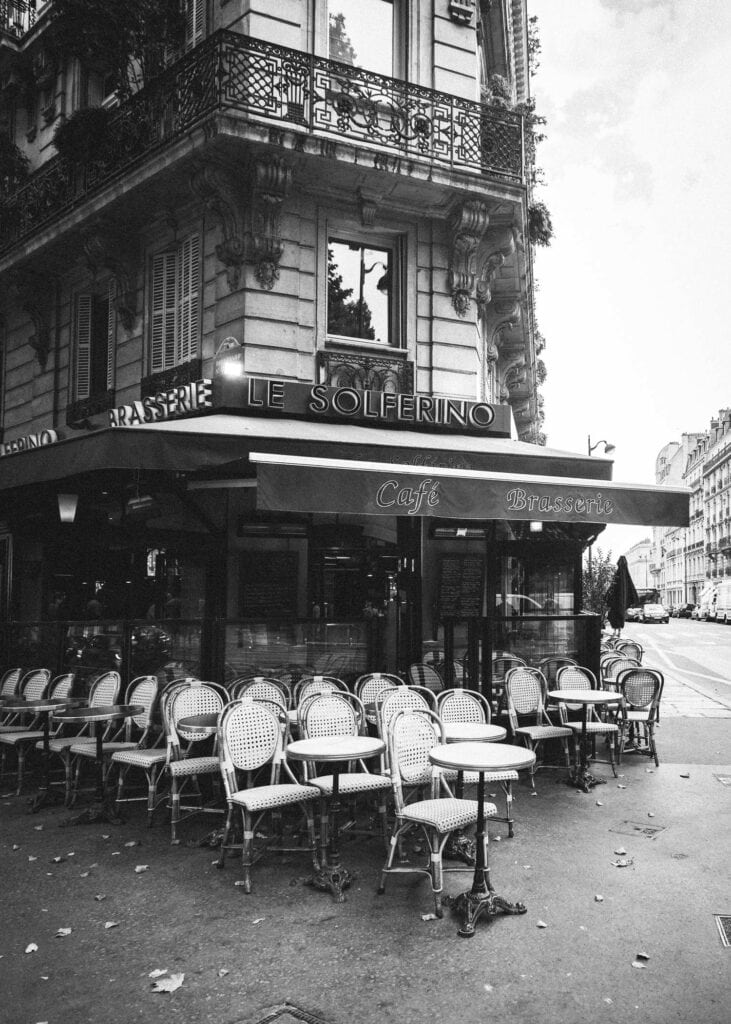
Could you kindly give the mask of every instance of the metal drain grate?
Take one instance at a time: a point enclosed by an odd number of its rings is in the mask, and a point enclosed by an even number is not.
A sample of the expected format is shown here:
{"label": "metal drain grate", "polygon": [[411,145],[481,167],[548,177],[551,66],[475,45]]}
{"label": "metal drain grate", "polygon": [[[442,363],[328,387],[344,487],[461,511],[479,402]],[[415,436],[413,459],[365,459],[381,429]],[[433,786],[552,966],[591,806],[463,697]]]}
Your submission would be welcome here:
{"label": "metal drain grate", "polygon": [[731,916],[721,915],[714,915],[722,943],[725,947],[731,947]]}
{"label": "metal drain grate", "polygon": [[642,835],[653,840],[659,834],[666,830],[667,826],[652,825],[625,820],[609,829],[610,832],[618,833],[624,835]]}

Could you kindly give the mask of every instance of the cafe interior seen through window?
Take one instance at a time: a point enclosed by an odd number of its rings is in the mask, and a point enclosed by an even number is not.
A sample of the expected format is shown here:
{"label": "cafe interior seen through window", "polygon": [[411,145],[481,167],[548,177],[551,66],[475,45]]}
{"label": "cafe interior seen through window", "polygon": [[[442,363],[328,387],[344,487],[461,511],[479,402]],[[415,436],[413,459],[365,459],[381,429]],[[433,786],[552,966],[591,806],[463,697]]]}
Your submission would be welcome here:
{"label": "cafe interior seen through window", "polygon": [[328,315],[327,334],[376,342],[388,345],[395,344],[392,301],[393,253],[390,249],[370,246],[363,243],[328,238]]}

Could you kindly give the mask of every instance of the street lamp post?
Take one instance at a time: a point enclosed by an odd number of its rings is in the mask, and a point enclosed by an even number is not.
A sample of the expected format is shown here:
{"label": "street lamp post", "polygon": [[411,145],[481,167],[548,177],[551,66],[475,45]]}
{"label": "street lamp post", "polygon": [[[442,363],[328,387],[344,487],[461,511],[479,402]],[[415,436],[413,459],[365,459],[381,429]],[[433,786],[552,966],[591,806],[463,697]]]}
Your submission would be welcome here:
{"label": "street lamp post", "polygon": [[[604,453],[609,454],[615,450],[615,446],[611,443],[603,439],[592,444],[590,434],[587,437],[587,452],[590,457],[594,450],[601,445],[604,445]],[[592,544],[590,543],[588,548],[587,555],[589,573],[591,576],[592,564]]]}

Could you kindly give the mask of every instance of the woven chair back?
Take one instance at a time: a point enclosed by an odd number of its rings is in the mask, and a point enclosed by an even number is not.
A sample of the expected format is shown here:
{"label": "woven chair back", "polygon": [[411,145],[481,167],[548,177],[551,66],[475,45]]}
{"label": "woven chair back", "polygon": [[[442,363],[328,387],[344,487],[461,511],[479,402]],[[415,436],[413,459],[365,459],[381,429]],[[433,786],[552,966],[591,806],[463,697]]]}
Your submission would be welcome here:
{"label": "woven chair back", "polygon": [[398,812],[404,808],[403,786],[431,786],[439,773],[432,764],[429,758],[429,753],[436,744],[445,742],[443,727],[437,715],[427,709],[407,709],[397,713],[389,724],[387,745],[396,807]]}
{"label": "woven chair back", "polygon": [[75,679],[75,674],[74,672],[60,674],[53,678],[49,686],[49,695],[50,699],[62,699],[69,696]]}
{"label": "woven chair back", "polygon": [[353,736],[362,734],[365,714],[362,702],[355,695],[339,693],[313,695],[301,707],[300,725],[303,737],[312,738],[327,736]]}
{"label": "woven chair back", "polygon": [[281,760],[283,740],[283,724],[269,708],[254,702],[234,701],[227,706],[221,718],[219,733],[220,740],[219,755],[226,786],[235,785],[235,771],[254,772],[271,761],[273,768]]}
{"label": "woven chair back", "polygon": [[13,668],[5,672],[0,683],[0,696],[15,696],[22,676],[22,668]]}
{"label": "woven chair back", "polygon": [[386,673],[369,673],[359,677],[356,681],[354,689],[356,694],[364,704],[375,704],[379,695],[397,686],[405,685],[403,681],[399,676]]}
{"label": "woven chair back", "polygon": [[118,699],[121,686],[121,678],[118,672],[114,671],[109,671],[102,674],[95,679],[90,688],[88,703],[90,707],[110,705],[114,705]]}
{"label": "woven chair back", "polygon": [[20,682],[19,691],[24,700],[39,700],[43,698],[47,691],[51,677],[51,672],[47,669],[37,669],[27,673]]}
{"label": "woven chair back", "polygon": [[645,668],[630,668],[623,672],[618,680],[618,688],[623,697],[625,707],[629,710],[654,712],[658,707],[665,679],[659,671]]}
{"label": "woven chair back", "polygon": [[237,682],[229,688],[231,699],[245,699],[251,701],[264,701],[279,708],[283,711],[287,711],[288,703],[288,695],[278,681],[265,677],[252,677]]}
{"label": "woven chair back", "polygon": [[390,722],[398,712],[407,710],[430,711],[430,706],[425,696],[412,687],[405,686],[396,688],[384,695],[378,706],[378,723],[379,733],[382,739],[386,740],[388,735]]}
{"label": "woven chair back", "polygon": [[627,669],[641,666],[639,662],[636,658],[622,656],[618,656],[613,659],[603,667],[603,676],[605,684],[616,684],[619,674]]}
{"label": "woven chair back", "polygon": [[545,657],[539,661],[537,667],[542,673],[550,689],[556,681],[558,672],[562,667],[574,665],[578,664],[575,659],[565,655],[558,654]]}
{"label": "woven chair back", "polygon": [[437,708],[439,716],[444,723],[466,723],[491,724],[491,711],[489,703],[483,696],[475,691],[464,689],[453,689],[445,691],[439,695]]}
{"label": "woven chair back", "polygon": [[642,645],[636,641],[628,640],[624,640],[617,643],[615,649],[620,655],[633,658],[641,662],[644,651]]}
{"label": "woven chair back", "polygon": [[302,676],[294,690],[294,701],[296,708],[311,695],[339,691],[349,692],[346,684],[337,676],[317,675]]}
{"label": "woven chair back", "polygon": [[228,701],[228,693],[216,683],[194,680],[173,691],[166,705],[166,714],[168,733],[173,742],[178,744],[181,740],[189,744],[205,738],[201,731],[179,725],[182,719],[195,715],[220,712]]}
{"label": "woven chair back", "polygon": [[143,731],[149,729],[156,708],[159,685],[156,676],[148,675],[135,678],[129,685],[125,698],[127,704],[141,705],[144,709],[142,713],[133,717],[130,721]]}
{"label": "woven chair back", "polygon": [[505,680],[505,687],[509,707],[519,716],[536,715],[536,721],[542,719],[545,710],[546,690],[546,683],[542,674],[539,670],[526,667],[512,668],[508,673]]}
{"label": "woven chair back", "polygon": [[557,674],[556,680],[557,688],[562,689],[566,689],[570,688],[580,690],[597,689],[597,683],[596,678],[590,670],[577,665],[571,665],[560,668]]}

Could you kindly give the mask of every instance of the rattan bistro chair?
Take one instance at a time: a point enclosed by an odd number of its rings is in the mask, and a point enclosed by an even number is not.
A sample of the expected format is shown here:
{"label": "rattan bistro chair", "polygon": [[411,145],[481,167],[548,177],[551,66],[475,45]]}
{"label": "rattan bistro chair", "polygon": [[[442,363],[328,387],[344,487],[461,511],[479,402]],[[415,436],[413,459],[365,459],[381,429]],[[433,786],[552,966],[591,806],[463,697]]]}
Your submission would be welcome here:
{"label": "rattan bistro chair", "polygon": [[[629,749],[628,741],[633,741],[632,752],[650,755],[658,767],[659,761],[655,738],[655,728],[659,720],[659,709],[664,683],[664,676],[657,670],[641,667],[628,669],[620,673],[617,682],[618,689],[623,698],[619,713],[619,761]],[[646,743],[645,747],[639,746],[642,741]]]}
{"label": "rattan bistro chair", "polygon": [[365,708],[367,722],[373,726],[377,726],[377,702],[379,697],[390,690],[404,685],[404,681],[397,675],[386,673],[377,672],[362,675],[356,680],[354,688],[355,693],[362,702]]}
{"label": "rattan bistro chair", "polygon": [[[43,737],[42,724],[42,715],[36,714],[29,719],[27,713],[21,712],[6,724],[0,725],[0,742],[2,749],[0,764],[0,780],[5,776],[7,753],[12,748],[16,754],[17,766],[16,795],[20,794],[22,787],[26,749],[32,746],[36,740]],[[20,682],[20,696],[26,700],[37,700],[47,696],[50,685],[50,671],[46,669],[38,669],[27,673]]]}
{"label": "rattan bistro chair", "polygon": [[[563,749],[566,767],[570,768],[570,757],[567,739],[572,736],[572,729],[567,726],[557,726],[552,724],[546,709],[547,689],[545,678],[539,670],[525,667],[511,669],[507,674],[505,682],[505,690],[510,728],[511,732],[515,738],[520,738],[529,749],[538,754],[546,741],[559,740]],[[543,762],[539,763],[538,758],[530,770],[531,787],[535,791],[534,776],[538,767],[548,767]]]}
{"label": "rattan bistro chair", "polygon": [[[265,850],[254,851],[254,843],[260,819],[269,812],[278,813],[282,808],[296,806],[300,808],[305,817],[309,842],[308,847],[315,873],[319,868],[313,807],[321,792],[316,787],[297,782],[288,765],[284,753],[284,741],[286,730],[285,715],[278,716],[267,707],[256,702],[233,701],[223,710],[218,731],[218,752],[227,805],[226,823],[217,867],[224,868],[226,855],[230,850],[240,849],[242,854],[243,878],[241,884],[247,894],[251,892],[251,866]],[[243,842],[239,844],[230,841],[236,807],[241,811]],[[277,849],[302,851],[302,847],[286,847],[279,845]],[[260,782],[261,772],[266,772],[266,781]],[[279,836],[281,845],[282,833],[278,828]]]}
{"label": "rattan bistro chair", "polygon": [[436,666],[429,665],[422,662],[417,662],[410,665],[407,671],[408,683],[413,686],[425,688],[431,691],[435,694],[440,692],[445,688],[443,678]]}
{"label": "rattan bistro chair", "polygon": [[[477,822],[478,802],[441,794],[448,791],[441,772],[429,759],[429,752],[435,744],[446,743],[442,723],[436,714],[427,710],[406,710],[397,712],[388,725],[388,745],[395,810],[395,822],[386,863],[383,869],[378,894],[385,893],[387,877],[391,874],[416,873],[430,877],[436,917],[443,917],[442,898],[444,871],[472,870],[464,867],[444,869],[442,861],[444,847],[451,833]],[[394,858],[406,833],[414,829],[421,829],[427,841],[427,857],[424,866],[400,864],[394,867]],[[416,787],[427,794],[424,798],[407,802],[404,791]],[[494,804],[484,803],[485,816],[493,816],[497,812]]]}
{"label": "rattan bistro chair", "polygon": [[636,641],[628,639],[617,640],[615,648],[618,654],[624,657],[630,657],[636,659],[638,663],[641,663],[644,652],[642,645]]}
{"label": "rattan bistro chair", "polygon": [[[619,728],[616,722],[602,719],[595,706],[586,706],[586,735],[591,738],[594,749],[597,736],[604,736],[607,741],[609,760],[614,777],[617,777],[615,750],[618,745]],[[579,666],[565,666],[558,671],[555,689],[564,690],[570,689],[581,690],[597,689],[596,679],[590,670]],[[568,725],[572,729],[574,736],[574,756],[577,769],[579,764],[579,745],[583,730],[582,721],[568,718],[572,711],[581,710],[579,705],[567,705],[562,702],[559,706],[562,724]],[[597,759],[595,749],[593,757]]]}
{"label": "rattan bistro chair", "polygon": [[[467,689],[453,689],[445,691],[438,696],[438,714],[443,723],[466,723],[491,724],[491,710],[488,700],[477,692]],[[483,773],[486,784],[499,783],[503,791],[505,802],[505,816],[494,815],[495,819],[506,822],[508,826],[508,835],[511,839],[514,835],[514,820],[512,816],[513,797],[512,792],[512,783],[518,781],[519,777],[517,771],[509,769]],[[464,777],[465,783],[478,782],[479,773],[465,772]],[[451,781],[450,773],[445,769],[444,774]]]}
{"label": "rattan bistro chair", "polygon": [[[77,743],[92,736],[92,728],[87,722],[73,735],[56,735],[50,740],[49,747],[51,753],[56,755],[62,760],[65,776],[65,799],[67,804],[71,803],[73,790],[73,755],[70,749]],[[101,674],[92,682],[89,692],[88,707],[99,707],[116,704],[121,686],[121,678],[117,671],[109,671]],[[113,723],[110,722],[103,735],[104,740],[108,739],[114,728]],[[36,748],[42,749],[43,743],[39,741]]]}

